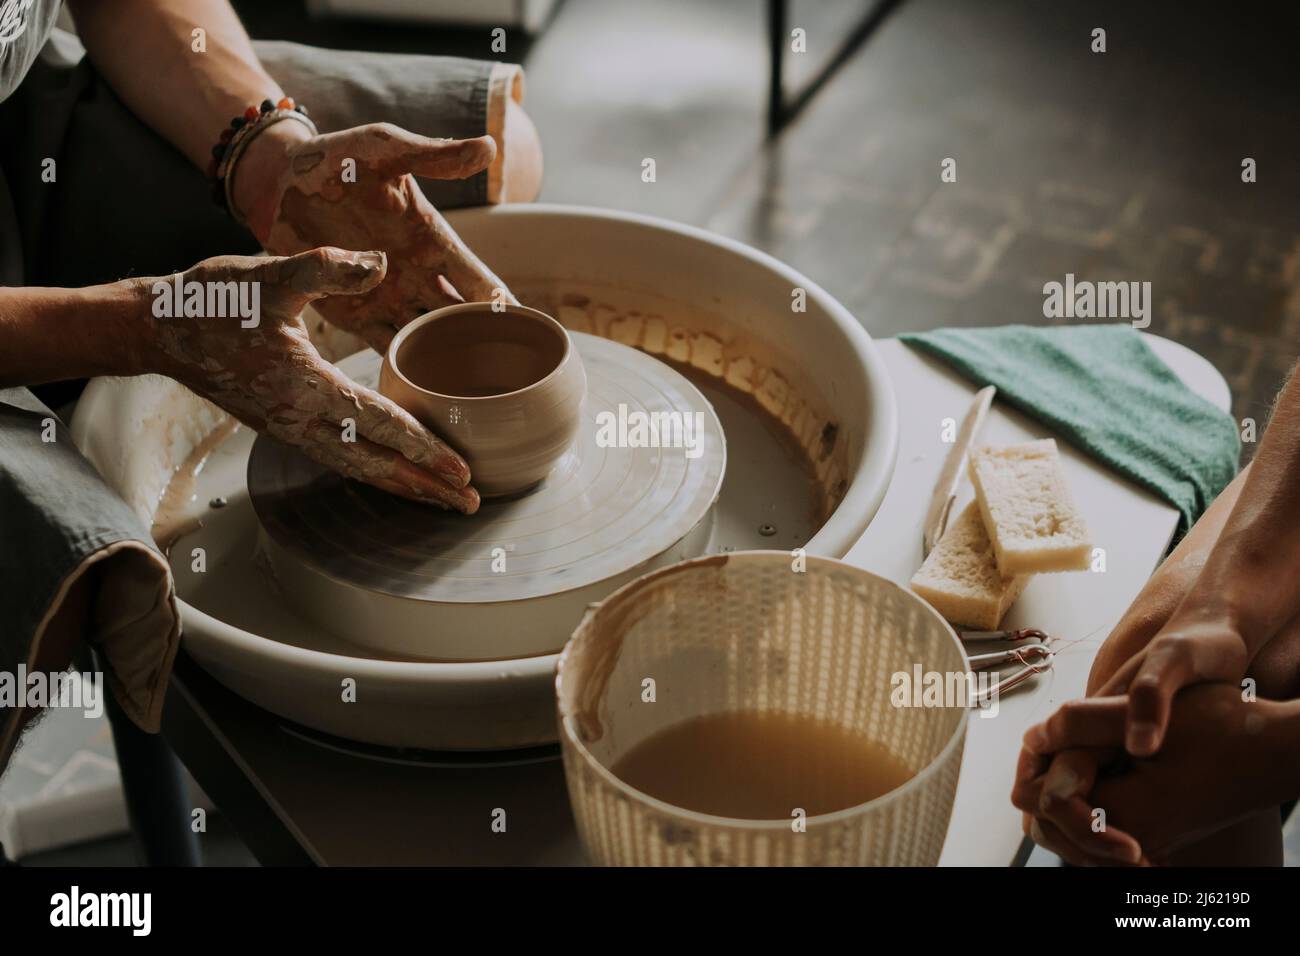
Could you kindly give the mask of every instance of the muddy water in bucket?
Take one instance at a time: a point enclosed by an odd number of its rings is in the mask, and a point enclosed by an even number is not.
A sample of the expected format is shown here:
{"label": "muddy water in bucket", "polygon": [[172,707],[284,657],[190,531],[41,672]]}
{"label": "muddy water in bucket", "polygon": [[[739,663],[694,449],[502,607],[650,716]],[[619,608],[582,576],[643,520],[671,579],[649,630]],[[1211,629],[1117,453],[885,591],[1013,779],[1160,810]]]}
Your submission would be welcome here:
{"label": "muddy water in bucket", "polygon": [[808,816],[831,813],[873,800],[903,784],[912,776],[906,765],[870,737],[838,724],[783,712],[750,710],[694,717],[657,733],[621,757],[611,769],[614,775],[638,790],[677,807],[711,815],[758,820],[786,819],[799,809]]}
{"label": "muddy water in bucket", "polygon": [[890,581],[838,561],[809,556],[796,568],[789,552],[763,551],[695,559],[646,575],[618,591],[585,617],[559,660],[557,694],[567,783],[580,836],[593,861],[612,865],[935,865],[943,846],[960,764],[967,717],[964,707],[897,707],[891,693],[895,675],[914,671],[966,674],[965,654],[950,627],[927,605]]}

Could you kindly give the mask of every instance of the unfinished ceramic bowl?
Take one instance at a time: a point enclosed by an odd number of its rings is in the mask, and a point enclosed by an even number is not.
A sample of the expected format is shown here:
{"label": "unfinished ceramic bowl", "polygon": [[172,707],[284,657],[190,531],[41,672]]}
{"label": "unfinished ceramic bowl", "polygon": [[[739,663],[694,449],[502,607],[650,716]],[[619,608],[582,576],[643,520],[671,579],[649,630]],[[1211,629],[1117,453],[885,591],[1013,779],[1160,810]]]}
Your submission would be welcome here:
{"label": "unfinished ceramic bowl", "polygon": [[406,409],[463,455],[470,467],[473,485],[484,498],[519,493],[539,483],[553,469],[576,436],[587,383],[582,361],[564,328],[548,315],[531,308],[482,302],[461,304],[433,311],[404,326],[389,345],[380,374],[379,391]]}
{"label": "unfinished ceramic bowl", "polygon": [[[896,706],[892,692],[895,674],[921,671],[965,676],[968,672],[965,652],[951,627],[930,607],[900,585],[836,560],[808,557],[804,571],[794,571],[788,552],[752,551],[697,559],[653,572],[625,586],[587,614],[559,659],[556,684],[566,778],[577,827],[590,858],[599,865],[937,865],[949,824],[964,744],[968,713],[964,706]],[[864,803],[806,817],[799,829],[788,812],[777,820],[724,817],[676,807],[630,786],[611,771],[621,758],[657,733],[704,716],[754,712],[801,718],[841,728],[885,750],[908,777],[900,786]],[[653,677],[656,699],[647,703],[646,684]]]}

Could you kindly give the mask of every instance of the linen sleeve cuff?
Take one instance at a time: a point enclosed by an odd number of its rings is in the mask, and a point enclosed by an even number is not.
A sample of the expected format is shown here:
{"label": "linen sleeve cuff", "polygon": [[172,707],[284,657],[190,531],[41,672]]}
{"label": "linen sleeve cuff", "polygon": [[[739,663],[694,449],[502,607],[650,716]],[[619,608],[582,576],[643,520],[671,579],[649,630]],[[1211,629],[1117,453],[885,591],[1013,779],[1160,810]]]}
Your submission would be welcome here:
{"label": "linen sleeve cuff", "polygon": [[505,139],[505,124],[509,101],[522,105],[524,94],[524,75],[521,67],[514,64],[494,63],[489,79],[487,111],[487,133],[496,141],[498,148],[494,161],[488,169],[487,202],[495,205],[503,201],[505,156],[509,145]]}

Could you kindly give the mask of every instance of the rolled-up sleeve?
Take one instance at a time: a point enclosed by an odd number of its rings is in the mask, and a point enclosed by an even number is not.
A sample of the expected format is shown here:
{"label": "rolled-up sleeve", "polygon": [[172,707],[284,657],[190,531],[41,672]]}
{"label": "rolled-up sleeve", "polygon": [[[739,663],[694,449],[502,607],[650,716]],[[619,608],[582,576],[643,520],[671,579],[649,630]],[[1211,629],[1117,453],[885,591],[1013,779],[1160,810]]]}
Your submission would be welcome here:
{"label": "rolled-up sleeve", "polygon": [[419,180],[423,189],[433,203],[443,209],[501,202],[502,194],[506,115],[509,101],[522,102],[524,91],[523,69],[516,64],[454,57],[330,50],[277,41],[257,41],[254,48],[267,71],[289,95],[304,101],[322,132],[376,122],[388,122],[429,137],[468,138],[491,134],[499,148],[492,167],[464,180]]}

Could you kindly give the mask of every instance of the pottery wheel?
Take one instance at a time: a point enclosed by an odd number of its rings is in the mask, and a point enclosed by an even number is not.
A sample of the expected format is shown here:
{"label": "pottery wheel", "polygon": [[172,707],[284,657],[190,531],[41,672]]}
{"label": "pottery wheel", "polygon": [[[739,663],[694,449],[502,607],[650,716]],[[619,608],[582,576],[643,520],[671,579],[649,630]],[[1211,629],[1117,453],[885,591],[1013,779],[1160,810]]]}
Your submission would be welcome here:
{"label": "pottery wheel", "polygon": [[[430,659],[496,659],[554,652],[565,642],[585,608],[641,572],[706,551],[711,509],[719,493],[725,467],[725,437],[711,405],[691,383],[669,366],[630,347],[583,333],[571,333],[587,371],[588,391],[577,439],[542,484],[516,498],[485,500],[476,516],[468,516],[412,502],[342,477],[265,434],[256,440],[248,464],[248,491],[263,531],[262,545],[283,591],[315,623],[350,641],[397,656]],[[704,414],[697,458],[675,447],[602,447],[597,441],[601,411],[617,414],[621,404],[628,412]],[[355,381],[375,387],[381,356],[365,351],[339,364]]]}

